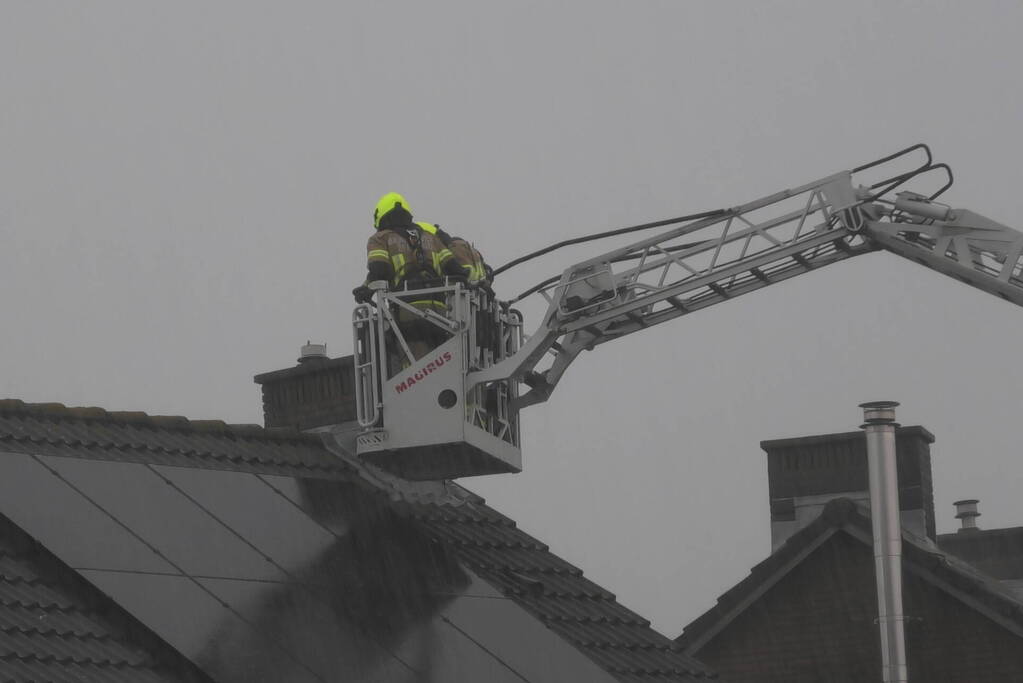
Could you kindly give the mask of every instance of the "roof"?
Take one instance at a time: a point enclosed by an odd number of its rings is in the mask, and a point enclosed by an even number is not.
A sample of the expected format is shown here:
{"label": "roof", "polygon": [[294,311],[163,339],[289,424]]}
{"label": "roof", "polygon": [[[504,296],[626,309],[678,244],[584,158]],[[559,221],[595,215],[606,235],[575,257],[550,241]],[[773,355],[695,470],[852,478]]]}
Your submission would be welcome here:
{"label": "roof", "polygon": [[[760,441],[760,447],[766,451],[788,450],[806,447],[829,445],[845,441],[859,443],[863,441],[863,430],[854,431],[766,440]],[[917,437],[929,444],[934,443],[936,437],[927,429],[918,425],[911,426],[899,426],[896,433],[900,437]]]}
{"label": "roof", "polygon": [[[650,628],[649,622],[618,603],[614,595],[585,578],[581,570],[553,554],[546,545],[517,528],[515,522],[486,505],[483,499],[455,486],[461,492],[454,505],[451,498],[439,498],[431,502],[400,502],[380,496],[385,505],[453,554],[466,567],[620,681],[684,681],[715,677],[706,667],[684,653],[674,642]],[[0,402],[0,452],[136,463],[154,467],[231,470],[266,475],[285,475],[306,480],[352,482],[365,487],[354,475],[352,469],[325,447],[320,436],[285,430],[132,413],[109,412],[95,408],[68,408],[58,404],[30,404],[8,400]]]}
{"label": "roof", "polygon": [[997,529],[973,529],[961,532],[939,535],[936,540],[941,549],[964,560],[994,578],[1004,580],[1023,579],[1023,526]]}
{"label": "roof", "polygon": [[537,617],[549,628],[569,641],[621,681],[672,681],[706,677],[710,673],[703,665],[682,654],[670,640],[650,628],[650,622],[619,604],[613,594],[585,578],[582,571],[553,554],[546,545],[518,529],[513,521],[485,505],[481,498],[469,504],[453,508],[419,505],[412,507],[413,515],[432,535],[453,547],[458,557],[478,575]]}
{"label": "roof", "polygon": [[211,468],[284,475],[343,479],[351,475],[351,469],[338,459],[325,454],[320,437],[287,429],[266,429],[258,425],[231,425],[218,420],[192,420],[179,416],[152,416],[142,412],[110,412],[97,407],[69,408],[58,403],[30,404],[14,399],[0,400],[0,450],[187,467]]}
{"label": "roof", "polygon": [[84,682],[167,683],[209,680],[190,663],[35,541],[8,519],[0,514],[0,679],[7,683],[35,681],[71,680]]}
{"label": "roof", "polygon": [[[719,597],[715,606],[689,624],[675,641],[688,652],[697,651],[817,548],[837,532],[846,534],[872,548],[872,532],[871,521],[864,510],[850,499],[838,498],[828,502],[816,520],[795,534],[765,560],[754,567],[746,578]],[[941,589],[969,602],[974,608],[1018,634],[1023,636],[1023,601],[993,578],[982,573],[962,560],[940,549],[928,540],[916,536],[902,529],[904,568]]]}

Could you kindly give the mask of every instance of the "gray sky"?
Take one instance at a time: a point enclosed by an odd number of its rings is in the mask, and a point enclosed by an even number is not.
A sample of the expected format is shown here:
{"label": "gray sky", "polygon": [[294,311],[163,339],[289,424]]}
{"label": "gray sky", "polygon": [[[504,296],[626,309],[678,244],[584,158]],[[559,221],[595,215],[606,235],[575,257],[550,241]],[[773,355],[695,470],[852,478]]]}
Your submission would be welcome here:
{"label": "gray sky", "polygon": [[[749,201],[924,141],[957,172],[949,202],[1023,228],[1019,179],[1023,5],[1013,2],[850,3],[633,1],[364,3],[48,2],[6,0],[0,7],[0,397],[244,422],[262,421],[255,373],[289,367],[305,341],[326,342],[331,356],[350,353],[350,289],[361,280],[373,204],[385,190],[405,193],[418,217],[472,237],[494,265],[566,237]],[[766,463],[759,440],[857,428],[862,400],[901,400],[900,422],[931,428],[939,531],[954,529],[952,500],[979,496],[985,527],[1023,525],[1023,463],[1018,448],[1023,310],[892,256],[877,254],[852,260],[606,346],[577,360],[550,401],[523,414],[524,473],[464,482],[672,637],[769,553]],[[502,295],[512,295],[600,249],[591,245],[523,265],[497,281]]]}

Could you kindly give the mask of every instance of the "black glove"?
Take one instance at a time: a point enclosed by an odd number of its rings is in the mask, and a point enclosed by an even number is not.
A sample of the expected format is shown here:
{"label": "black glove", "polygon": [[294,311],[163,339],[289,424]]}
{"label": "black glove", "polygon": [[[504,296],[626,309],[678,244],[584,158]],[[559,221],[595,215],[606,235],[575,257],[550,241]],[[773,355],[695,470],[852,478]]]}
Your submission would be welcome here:
{"label": "black glove", "polygon": [[357,303],[368,303],[374,300],[374,291],[366,285],[362,285],[352,290],[352,293]]}

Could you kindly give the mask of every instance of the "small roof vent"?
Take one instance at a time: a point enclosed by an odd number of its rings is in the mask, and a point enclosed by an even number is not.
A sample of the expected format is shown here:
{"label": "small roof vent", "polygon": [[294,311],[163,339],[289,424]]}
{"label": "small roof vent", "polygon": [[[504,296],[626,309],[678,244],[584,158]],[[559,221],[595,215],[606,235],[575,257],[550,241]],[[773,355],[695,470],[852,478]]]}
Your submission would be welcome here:
{"label": "small roof vent", "polygon": [[327,360],[326,348],[326,344],[313,344],[307,340],[307,343],[301,347],[300,357],[296,361],[301,364],[317,360]]}
{"label": "small roof vent", "polygon": [[979,530],[976,523],[976,518],[982,515],[978,510],[979,499],[965,499],[954,502],[956,509],[956,518],[961,520],[961,526],[959,533],[975,531]]}

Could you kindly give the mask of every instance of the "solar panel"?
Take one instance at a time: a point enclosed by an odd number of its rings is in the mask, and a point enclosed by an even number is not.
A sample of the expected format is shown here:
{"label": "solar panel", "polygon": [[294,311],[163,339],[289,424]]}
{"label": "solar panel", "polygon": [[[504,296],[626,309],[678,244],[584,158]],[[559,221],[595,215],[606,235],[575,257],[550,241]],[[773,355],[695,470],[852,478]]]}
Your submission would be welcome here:
{"label": "solar panel", "polygon": [[3,454],[0,458],[0,497],[2,512],[70,565],[78,567],[155,572],[175,572],[174,568],[115,520],[98,509],[47,469],[42,460],[34,456],[18,454]]}
{"label": "solar panel", "polygon": [[269,681],[289,683],[336,681],[512,681],[611,680],[588,660],[505,597],[463,569],[444,544],[437,543],[380,497],[349,483],[240,472],[49,456],[0,453],[0,510],[220,683]]}

